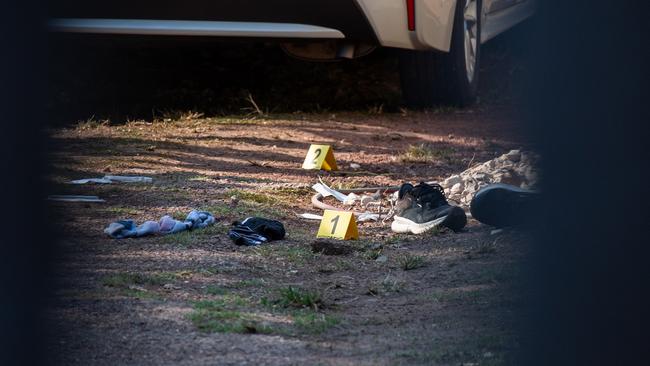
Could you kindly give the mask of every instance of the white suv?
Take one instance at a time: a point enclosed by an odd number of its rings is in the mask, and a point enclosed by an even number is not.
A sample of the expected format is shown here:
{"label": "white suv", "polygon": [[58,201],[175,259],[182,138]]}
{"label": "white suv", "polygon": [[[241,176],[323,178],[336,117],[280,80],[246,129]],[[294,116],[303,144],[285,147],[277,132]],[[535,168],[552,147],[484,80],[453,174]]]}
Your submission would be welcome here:
{"label": "white suv", "polygon": [[82,0],[54,0],[51,5],[49,26],[53,31],[102,34],[257,39],[275,40],[290,55],[307,60],[333,60],[360,57],[379,47],[390,47],[404,49],[400,57],[400,69],[404,99],[409,106],[427,107],[441,102],[463,106],[474,102],[477,92],[480,45],[534,13],[535,0],[183,0],[158,1],[154,0],[114,0],[101,2]]}

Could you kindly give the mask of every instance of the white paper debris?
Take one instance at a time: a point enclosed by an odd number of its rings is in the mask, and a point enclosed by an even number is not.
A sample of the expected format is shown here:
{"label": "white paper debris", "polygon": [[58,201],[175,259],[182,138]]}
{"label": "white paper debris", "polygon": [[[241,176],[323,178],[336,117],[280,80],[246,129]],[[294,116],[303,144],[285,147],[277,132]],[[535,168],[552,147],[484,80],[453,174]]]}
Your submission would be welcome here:
{"label": "white paper debris", "polygon": [[129,183],[151,183],[154,179],[150,177],[140,176],[119,176],[107,175],[103,178],[116,182]]}
{"label": "white paper debris", "polygon": [[74,184],[85,184],[89,183],[104,184],[111,184],[112,182],[111,180],[103,178],[87,178],[89,179],[84,179],[74,180],[69,183]]}
{"label": "white paper debris", "polygon": [[48,195],[48,200],[56,201],[75,202],[105,202],[105,200],[101,199],[97,196],[90,196],[68,195],[50,195],[49,197]]}
{"label": "white paper debris", "polygon": [[348,194],[344,202],[343,201],[344,205],[352,205],[361,197],[354,193],[349,193],[351,194]]}
{"label": "white paper debris", "polygon": [[91,178],[74,180],[68,183],[73,184],[86,184],[90,183],[101,184],[111,184],[115,182],[128,183],[152,183],[153,179],[154,178],[142,176],[119,176],[107,175],[102,178]]}
{"label": "white paper debris", "polygon": [[375,213],[366,212],[361,214],[357,217],[357,221],[359,222],[374,221],[378,221],[380,216],[379,214]]}
{"label": "white paper debris", "polygon": [[324,197],[332,196],[338,200],[344,203],[347,198],[347,196],[327,186],[324,183],[320,182],[322,183],[317,183],[312,186],[312,189],[319,193]]}
{"label": "white paper debris", "polygon": [[314,214],[306,213],[302,213],[304,214],[299,214],[298,216],[305,219],[314,220],[322,220],[322,216]]}

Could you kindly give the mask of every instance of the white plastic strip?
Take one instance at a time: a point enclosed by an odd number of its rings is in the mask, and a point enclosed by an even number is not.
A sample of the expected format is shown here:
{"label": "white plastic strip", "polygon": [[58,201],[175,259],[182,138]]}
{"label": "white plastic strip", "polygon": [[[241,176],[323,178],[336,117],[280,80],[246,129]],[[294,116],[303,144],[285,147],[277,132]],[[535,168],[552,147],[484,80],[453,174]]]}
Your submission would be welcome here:
{"label": "white plastic strip", "polygon": [[277,38],[309,38],[340,39],[345,38],[343,33],[335,29],[312,25],[288,23],[250,22],[202,21],[171,20],[133,19],[101,19],[79,18],[60,18],[49,20],[48,25],[52,31],[60,32],[106,34],[155,35],[186,36],[250,37]]}

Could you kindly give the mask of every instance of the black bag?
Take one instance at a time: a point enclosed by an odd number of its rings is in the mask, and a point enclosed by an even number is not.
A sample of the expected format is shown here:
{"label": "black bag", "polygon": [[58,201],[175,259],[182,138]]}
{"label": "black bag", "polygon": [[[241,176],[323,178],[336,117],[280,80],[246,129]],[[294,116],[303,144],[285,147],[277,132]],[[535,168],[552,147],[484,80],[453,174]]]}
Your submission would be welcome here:
{"label": "black bag", "polygon": [[249,217],[240,222],[238,221],[233,222],[233,227],[228,234],[231,239],[238,245],[246,245],[251,246],[258,245],[271,240],[280,240],[284,238],[286,234],[285,228],[281,222],[258,217]]}

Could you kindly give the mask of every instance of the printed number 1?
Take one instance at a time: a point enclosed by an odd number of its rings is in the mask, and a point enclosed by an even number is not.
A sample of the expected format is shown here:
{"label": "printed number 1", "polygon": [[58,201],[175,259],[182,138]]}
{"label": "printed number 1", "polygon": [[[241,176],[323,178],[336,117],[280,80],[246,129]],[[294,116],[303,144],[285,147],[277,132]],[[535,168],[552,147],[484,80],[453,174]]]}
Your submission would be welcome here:
{"label": "printed number 1", "polygon": [[340,217],[338,214],[337,216],[333,218],[330,222],[333,224],[332,228],[331,235],[334,235],[336,230],[337,225]]}
{"label": "printed number 1", "polygon": [[315,156],[313,160],[312,164],[317,164],[318,159],[322,152],[323,151],[319,148],[314,151]]}

